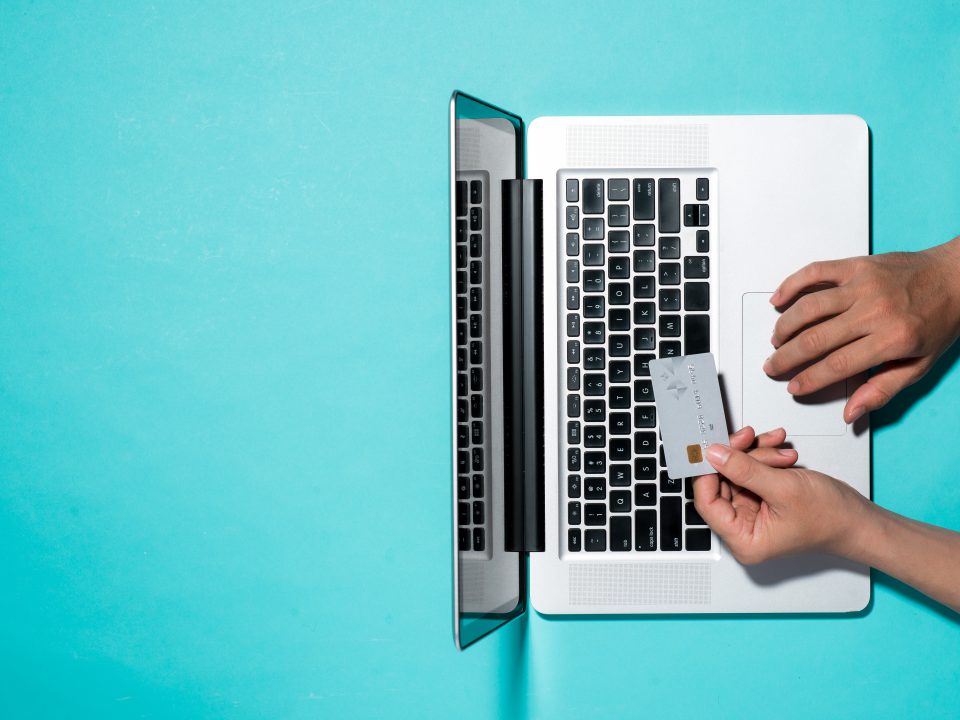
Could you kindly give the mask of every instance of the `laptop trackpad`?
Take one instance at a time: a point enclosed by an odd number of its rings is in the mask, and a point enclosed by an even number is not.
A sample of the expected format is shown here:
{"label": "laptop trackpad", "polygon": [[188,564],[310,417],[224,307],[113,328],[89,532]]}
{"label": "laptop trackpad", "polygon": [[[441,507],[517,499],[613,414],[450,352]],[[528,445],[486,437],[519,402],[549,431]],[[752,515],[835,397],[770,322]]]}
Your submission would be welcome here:
{"label": "laptop trackpad", "polygon": [[775,380],[767,376],[762,369],[763,362],[774,351],[769,339],[780,313],[768,302],[772,293],[763,292],[744,293],[742,301],[743,371],[742,385],[743,391],[744,424],[752,425],[758,433],[782,425],[790,436],[806,436],[843,435],[847,430],[842,414],[847,395],[846,381],[812,394],[796,399],[787,392],[786,387],[792,374]]}

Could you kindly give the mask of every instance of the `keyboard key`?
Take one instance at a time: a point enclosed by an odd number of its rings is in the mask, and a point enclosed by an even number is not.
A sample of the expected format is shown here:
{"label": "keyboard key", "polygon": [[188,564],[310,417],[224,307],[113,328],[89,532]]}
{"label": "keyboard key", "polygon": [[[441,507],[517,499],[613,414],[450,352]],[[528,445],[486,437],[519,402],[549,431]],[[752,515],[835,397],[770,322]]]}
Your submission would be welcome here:
{"label": "keyboard key", "polygon": [[684,495],[685,499],[690,500],[694,500],[693,482],[694,478],[684,478]]}
{"label": "keyboard key", "polygon": [[682,491],[682,479],[670,479],[666,470],[660,472],[660,493],[678,493]]}
{"label": "keyboard key", "polygon": [[581,471],[581,452],[579,448],[568,448],[568,453],[567,470],[573,472]]}
{"label": "keyboard key", "polygon": [[566,202],[571,203],[578,202],[579,198],[579,181],[576,179],[567,179],[565,182],[565,190]]}
{"label": "keyboard key", "polygon": [[466,399],[462,399],[457,401],[457,418],[458,422],[466,422],[468,418],[468,405]]}
{"label": "keyboard key", "polygon": [[680,238],[676,236],[661,236],[659,243],[659,255],[660,259],[680,259]]}
{"label": "keyboard key", "polygon": [[711,534],[709,529],[705,528],[702,529],[698,528],[696,529],[688,529],[686,532],[686,549],[689,551],[709,551],[711,548]]}
{"label": "keyboard key", "polygon": [[473,524],[482,524],[484,521],[484,503],[481,501],[473,501]]}
{"label": "keyboard key", "polygon": [[567,414],[568,418],[579,418],[581,405],[580,402],[580,395],[572,394],[567,396]]}
{"label": "keyboard key", "polygon": [[580,306],[580,291],[578,287],[572,286],[566,289],[566,306],[568,310],[577,310]]}
{"label": "keyboard key", "polygon": [[462,296],[456,296],[456,315],[458,320],[464,320],[466,317],[466,298]]}
{"label": "keyboard key", "polygon": [[602,503],[587,503],[584,507],[584,521],[587,526],[602,526],[606,524],[606,505]]}
{"label": "keyboard key", "polygon": [[485,548],[485,532],[483,528],[473,528],[473,551],[483,551]]}
{"label": "keyboard key", "polygon": [[608,294],[610,305],[625,305],[630,303],[631,299],[631,289],[629,283],[611,283],[609,287]]}
{"label": "keyboard key", "polygon": [[568,502],[568,513],[567,520],[569,525],[579,525],[581,522],[581,502]]}
{"label": "keyboard key", "polygon": [[[631,380],[630,361],[611,361],[609,369],[609,379],[611,383],[627,383]],[[616,356],[621,353],[614,352],[616,345],[623,344],[625,348],[624,356],[629,356],[629,336],[624,335],[622,336],[612,336],[611,341],[611,356]],[[629,387],[619,389],[624,392],[625,397],[629,399]],[[623,338],[618,341],[617,338]]]}
{"label": "keyboard key", "polygon": [[655,349],[655,332],[653,328],[634,328],[634,346],[636,350],[651,350]]}
{"label": "keyboard key", "polygon": [[625,253],[629,251],[630,247],[630,237],[629,232],[620,230],[612,231],[608,231],[608,250],[612,253]]}
{"label": "keyboard key", "polygon": [[476,365],[480,364],[482,360],[482,341],[478,340],[474,340],[469,343],[470,351],[470,363]]}
{"label": "keyboard key", "polygon": [[579,444],[582,438],[581,431],[581,425],[579,421],[568,421],[567,426],[567,440],[568,444],[573,445]]}
{"label": "keyboard key", "polygon": [[696,199],[699,201],[704,201],[709,200],[709,178],[697,178],[696,183]]}
{"label": "keyboard key", "polygon": [[601,347],[587,347],[584,352],[584,368],[587,370],[602,370],[605,366],[605,350]]}
{"label": "keyboard key", "polygon": [[457,294],[465,294],[467,291],[467,275],[465,271],[459,270],[456,274],[456,288]]}
{"label": "keyboard key", "polygon": [[482,316],[478,313],[470,315],[470,336],[473,338],[482,337]]}
{"label": "keyboard key", "polygon": [[633,245],[636,247],[642,247],[653,246],[655,243],[655,226],[652,224],[635,224],[633,227]]}
{"label": "keyboard key", "polygon": [[653,483],[639,483],[634,486],[634,503],[639,507],[656,506],[657,498],[656,485]]}
{"label": "keyboard key", "polygon": [[629,490],[625,491],[613,491],[610,493],[609,504],[611,513],[629,513],[632,509],[630,494]]}
{"label": "keyboard key", "polygon": [[610,524],[610,551],[631,551],[631,517],[612,517]]}
{"label": "keyboard key", "polygon": [[636,325],[650,325],[654,324],[656,315],[654,302],[636,302],[634,305],[634,320]]}
{"label": "keyboard key", "polygon": [[467,264],[467,248],[462,245],[458,245],[456,248],[456,268],[465,268]]}
{"label": "keyboard key", "polygon": [[483,395],[475,394],[471,396],[471,417],[478,419],[483,418]]}
{"label": "keyboard key", "polygon": [[654,179],[634,179],[633,183],[634,201],[634,220],[654,220],[655,200]]}
{"label": "keyboard key", "polygon": [[676,311],[680,309],[680,293],[679,289],[669,288],[667,289],[661,289],[659,293],[659,309],[662,311]]}
{"label": "keyboard key", "polygon": [[689,227],[696,227],[699,223],[699,213],[696,204],[686,204],[683,206],[684,226]]}
{"label": "keyboard key", "polygon": [[606,472],[606,452],[584,452],[584,472],[588,473],[601,474]]}
{"label": "keyboard key", "polygon": [[586,530],[586,551],[591,552],[601,552],[606,551],[606,531],[601,529]]}
{"label": "keyboard key", "polygon": [[630,267],[629,258],[625,256],[617,256],[609,258],[608,265],[608,272],[611,279],[625,279],[630,277]]}
{"label": "keyboard key", "polygon": [[466,396],[467,392],[467,378],[466,374],[462,373],[458,373],[457,378],[457,389],[458,397],[462,397]]}
{"label": "keyboard key", "polygon": [[470,280],[471,284],[478,285],[482,282],[482,262],[478,260],[470,261]]}
{"label": "keyboard key", "polygon": [[587,270],[584,272],[583,285],[583,289],[585,293],[603,293],[605,282],[603,270]]}
{"label": "keyboard key", "polygon": [[634,427],[638,429],[644,429],[656,427],[656,409],[654,405],[639,405],[634,408]]}
{"label": "keyboard key", "polygon": [[634,297],[639,299],[642,298],[650,298],[654,297],[655,289],[655,278],[651,275],[638,275],[633,278],[633,283]]}
{"label": "keyboard key", "polygon": [[604,184],[603,180],[597,179],[585,179],[582,184],[583,188],[583,200],[582,204],[584,214],[599,214],[603,213],[604,207]]}
{"label": "keyboard key", "polygon": [[657,450],[657,433],[644,431],[642,432],[635,432],[634,437],[635,451],[637,455],[655,455]]}
{"label": "keyboard key", "polygon": [[570,364],[578,364],[580,361],[580,342],[576,340],[567,340],[567,362]]}
{"label": "keyboard key", "polygon": [[630,336],[623,334],[610,335],[609,344],[609,352],[611,357],[628,357],[630,354]]}
{"label": "keyboard key", "polygon": [[654,480],[656,477],[656,471],[657,467],[655,457],[637,457],[634,461],[634,479],[639,480]]}
{"label": "keyboard key", "polygon": [[630,328],[630,312],[629,308],[611,308],[608,315],[608,323],[611,331],[628,331]]}
{"label": "keyboard key", "polygon": [[466,551],[470,549],[471,545],[471,536],[469,528],[460,528],[458,531],[458,539],[460,551]]}
{"label": "keyboard key", "polygon": [[568,475],[567,489],[568,497],[571,498],[579,498],[581,495],[581,479],[579,475],[573,474]]}
{"label": "keyboard key", "polygon": [[629,437],[617,436],[619,437],[611,437],[609,445],[610,461],[621,461],[630,460],[632,456],[630,441]]}
{"label": "keyboard key", "polygon": [[696,525],[703,526],[707,524],[697,511],[693,502],[686,502],[684,510],[684,519],[686,525]]}
{"label": "keyboard key", "polygon": [[602,344],[605,339],[604,322],[583,322],[583,330],[584,342],[587,344]]}
{"label": "keyboard key", "polygon": [[470,182],[470,200],[471,204],[480,204],[482,201],[482,183],[478,180],[474,180]]}
{"label": "keyboard key", "polygon": [[466,220],[456,220],[456,242],[464,242],[467,240],[468,230],[468,225]]}
{"label": "keyboard key", "polygon": [[709,225],[709,205],[705,204],[700,204],[698,207],[699,216],[698,221],[698,225],[701,227],[705,227]]}
{"label": "keyboard key", "polygon": [[656,510],[638,510],[634,512],[635,549],[638,551],[655,551],[657,548],[657,533]]}
{"label": "keyboard key", "polygon": [[624,487],[629,486],[630,482],[630,466],[627,464],[615,464],[610,466],[610,485]]}
{"label": "keyboard key", "polygon": [[[659,281],[661,285],[680,285],[680,265],[677,263],[661,263],[659,269]],[[686,258],[687,261],[692,258]]]}
{"label": "keyboard key", "polygon": [[458,490],[457,494],[458,500],[466,500],[470,499],[470,482],[468,476],[458,476]]}
{"label": "keyboard key", "polygon": [[634,390],[636,401],[639,402],[651,403],[654,401],[653,390],[651,381],[642,379],[634,381]]}
{"label": "keyboard key", "polygon": [[583,240],[603,240],[605,233],[605,226],[603,218],[584,218],[583,225]]}
{"label": "keyboard key", "polygon": [[684,277],[688,279],[705,279],[709,277],[709,258],[701,256],[689,256],[684,258]]}
{"label": "keyboard key", "polygon": [[469,243],[470,255],[472,257],[480,257],[482,253],[482,234],[471,234]]}
{"label": "keyboard key", "polygon": [[575,256],[579,255],[579,248],[580,242],[578,233],[566,233],[566,254],[569,256]]}
{"label": "keyboard key", "polygon": [[568,551],[575,552],[579,552],[581,549],[581,532],[579,528],[570,528],[568,531]]}
{"label": "keyboard key", "polygon": [[604,263],[604,245],[597,243],[586,243],[583,248],[584,254],[584,266],[602,266]]}
{"label": "keyboard key", "polygon": [[482,211],[480,207],[474,207],[470,209],[470,231],[480,231],[482,228]]}
{"label": "keyboard key", "polygon": [[611,413],[610,418],[610,431],[611,435],[629,435],[631,430],[630,415],[627,413]]}
{"label": "keyboard key", "polygon": [[473,448],[471,453],[472,467],[473,471],[481,472],[484,468],[484,462],[483,449],[478,447]]}
{"label": "keyboard key", "polygon": [[628,227],[630,223],[629,212],[629,205],[612,204],[608,206],[607,215],[607,220],[610,227]]}
{"label": "keyboard key", "polygon": [[606,409],[605,400],[601,399],[592,399],[584,401],[584,417],[587,422],[601,422],[605,419]]}
{"label": "keyboard key", "polygon": [[604,477],[587,477],[584,481],[584,497],[588,500],[603,500],[606,496],[606,485]]}
{"label": "keyboard key", "polygon": [[467,213],[467,181],[456,181],[456,216],[465,216]]}
{"label": "keyboard key", "polygon": [[663,337],[679,337],[680,333],[680,316],[676,315],[661,315],[659,319],[659,334]]}
{"label": "keyboard key", "polygon": [[576,206],[567,206],[565,213],[566,221],[566,228],[570,230],[575,230],[579,228],[579,208]]}
{"label": "keyboard key", "polygon": [[482,291],[480,287],[472,287],[469,294],[470,300],[470,311],[478,311],[482,310]]}
{"label": "keyboard key", "polygon": [[568,313],[566,320],[566,333],[568,337],[578,337],[580,332],[580,315],[577,313]]}
{"label": "keyboard key", "polygon": [[604,315],[604,297],[601,295],[587,295],[584,300],[584,316],[588,318],[602,318]]}
{"label": "keyboard key", "polygon": [[569,367],[567,370],[567,391],[578,391],[580,388],[580,369],[577,367]]}
{"label": "keyboard key", "polygon": [[482,474],[474,474],[472,477],[472,482],[473,494],[475,498],[482,498],[484,495],[484,483]]}
{"label": "keyboard key", "polygon": [[709,252],[709,230],[698,230],[696,233],[696,251],[703,253]]}
{"label": "keyboard key", "polygon": [[568,283],[575,283],[579,282],[580,265],[578,260],[566,260],[566,279]]}
{"label": "keyboard key", "polygon": [[681,344],[677,341],[664,341],[660,343],[659,350],[659,358],[677,357],[681,356]]}
{"label": "keyboard key", "polygon": [[482,370],[478,366],[470,369],[470,389],[473,391],[482,391],[483,387],[483,381]]}
{"label": "keyboard key", "polygon": [[634,354],[634,375],[640,377],[647,377],[650,375],[649,366],[649,361],[656,357],[652,354]]}
{"label": "keyboard key", "polygon": [[655,268],[655,253],[651,250],[635,250],[633,254],[633,266],[634,272],[640,273],[647,272],[653,272]]}
{"label": "keyboard key", "polygon": [[602,425],[587,425],[584,429],[584,446],[590,448],[603,448],[606,443],[606,428]]}
{"label": "keyboard key", "polygon": [[608,197],[610,201],[629,201],[630,185],[628,179],[610,179],[608,182]]}
{"label": "keyboard key", "polygon": [[702,314],[687,314],[684,319],[684,344],[687,354],[694,354],[708,352],[710,351],[710,319],[708,315]]}
{"label": "keyboard key", "polygon": [[458,524],[463,525],[470,525],[470,504],[467,502],[458,502]]}
{"label": "keyboard key", "polygon": [[661,549],[665,551],[680,551],[683,547],[681,514],[682,516],[681,499],[677,497],[665,497],[660,499],[660,541]]}
{"label": "keyboard key", "polygon": [[659,199],[658,207],[659,215],[659,233],[676,233],[680,231],[680,180],[676,178],[665,178],[658,181]]}

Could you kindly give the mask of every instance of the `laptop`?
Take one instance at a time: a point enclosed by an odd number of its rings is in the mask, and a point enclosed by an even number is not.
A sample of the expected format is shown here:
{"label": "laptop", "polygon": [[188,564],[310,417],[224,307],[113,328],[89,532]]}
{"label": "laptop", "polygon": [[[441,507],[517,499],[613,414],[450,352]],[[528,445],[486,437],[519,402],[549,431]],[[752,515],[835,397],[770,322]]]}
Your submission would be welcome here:
{"label": "laptop", "polygon": [[782,279],[808,262],[869,253],[869,131],[863,119],[850,115],[792,116],[540,117],[526,127],[520,116],[457,91],[450,103],[451,326],[454,636],[461,649],[526,611],[527,599],[542,614],[850,613],[864,609],[872,596],[868,568],[830,556],[806,553],[751,567],[741,566],[700,518],[692,504],[692,478],[672,480],[665,471],[648,368],[650,359],[708,352],[715,355],[730,431],[750,423],[758,432],[783,425],[803,464],[841,478],[865,495],[870,493],[870,435],[866,419],[847,427],[841,408],[862,377],[796,400],[785,391],[788,378],[771,380],[762,371],[777,313],[767,300]]}

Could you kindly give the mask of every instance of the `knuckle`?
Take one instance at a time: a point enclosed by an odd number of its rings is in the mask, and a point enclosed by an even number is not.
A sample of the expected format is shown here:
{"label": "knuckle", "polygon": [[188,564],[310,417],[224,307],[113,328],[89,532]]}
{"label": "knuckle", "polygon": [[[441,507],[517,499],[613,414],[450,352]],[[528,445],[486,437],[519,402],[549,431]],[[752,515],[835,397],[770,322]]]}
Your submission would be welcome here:
{"label": "knuckle", "polygon": [[850,367],[850,360],[846,353],[838,352],[830,355],[826,360],[827,367],[832,372],[839,375],[843,375],[849,371]]}
{"label": "knuckle", "polygon": [[823,331],[816,326],[805,331],[799,338],[802,349],[807,353],[812,354],[816,354],[820,352],[824,346],[825,340]]}
{"label": "knuckle", "polygon": [[920,343],[920,334],[916,324],[909,320],[904,320],[895,324],[891,332],[891,348],[898,353],[909,354],[918,350]]}

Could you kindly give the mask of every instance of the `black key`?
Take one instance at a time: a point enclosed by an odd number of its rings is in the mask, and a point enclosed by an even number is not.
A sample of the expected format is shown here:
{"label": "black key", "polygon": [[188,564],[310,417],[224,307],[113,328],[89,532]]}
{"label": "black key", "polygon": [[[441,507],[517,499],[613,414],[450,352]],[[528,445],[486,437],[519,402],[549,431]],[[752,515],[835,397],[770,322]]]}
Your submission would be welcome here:
{"label": "black key", "polygon": [[685,499],[689,500],[693,500],[694,496],[693,483],[694,479],[689,477],[684,479],[684,495]]}
{"label": "black key", "polygon": [[482,228],[482,212],[480,207],[474,207],[470,209],[470,231],[480,231]]}
{"label": "black key", "polygon": [[709,200],[709,178],[697,178],[696,183],[696,199],[699,201],[704,201]]}
{"label": "black key", "polygon": [[471,537],[469,528],[460,528],[458,532],[459,544],[460,551],[466,551],[470,549],[471,545]]}
{"label": "black key", "polygon": [[656,510],[638,510],[634,513],[635,521],[635,549],[639,551],[655,551],[657,548]]}
{"label": "black key", "polygon": [[676,311],[680,309],[680,293],[679,289],[671,289],[661,289],[659,293],[659,309],[662,311]]}
{"label": "black key", "polygon": [[458,476],[458,500],[466,500],[470,499],[470,482],[468,476]]}
{"label": "black key", "polygon": [[710,283],[693,282],[683,283],[683,310],[710,310]]}
{"label": "black key", "polygon": [[634,426],[638,429],[644,429],[656,427],[656,410],[654,405],[639,405],[634,408]]}
{"label": "black key", "polygon": [[579,475],[573,474],[568,475],[567,483],[568,487],[567,492],[569,498],[579,498],[581,495],[581,479]]}
{"label": "black key", "polygon": [[634,347],[638,350],[651,350],[655,349],[655,332],[653,328],[646,327],[648,328],[634,328]]}
{"label": "black key", "polygon": [[583,240],[603,240],[605,233],[605,226],[603,218],[584,218],[583,225]]}
{"label": "black key", "polygon": [[579,198],[579,181],[576,179],[567,179],[565,182],[565,193],[567,202],[578,202]]}
{"label": "black key", "polygon": [[470,181],[470,200],[471,204],[480,204],[482,201],[482,186],[481,181],[477,180]]}
{"label": "black key", "polygon": [[606,428],[602,425],[587,425],[584,429],[584,446],[590,448],[601,448],[605,446],[606,442]]}
{"label": "black key", "polygon": [[629,513],[632,509],[629,489],[624,491],[613,491],[610,493],[609,504],[611,513]]}
{"label": "black key", "polygon": [[629,435],[631,427],[630,420],[630,415],[627,413],[611,413],[610,418],[610,431],[611,435]]}
{"label": "black key", "polygon": [[702,529],[698,528],[696,529],[688,529],[686,532],[686,546],[688,551],[709,551],[711,548],[711,534],[709,529],[705,528]]}
{"label": "black key", "polygon": [[481,444],[483,441],[483,422],[475,419],[471,424],[471,440],[473,444]]}
{"label": "black key", "polygon": [[687,314],[684,320],[684,344],[687,354],[694,354],[708,352],[710,351],[710,324],[708,315],[694,314]]}
{"label": "black key", "polygon": [[641,402],[650,403],[654,402],[653,390],[651,381],[642,379],[634,381],[634,390],[636,401]]}
{"label": "black key", "polygon": [[608,296],[610,305],[625,305],[630,303],[631,299],[631,291],[629,283],[611,283],[609,287]]}
{"label": "black key", "polygon": [[485,548],[485,533],[483,528],[473,528],[473,551],[483,551]]}
{"label": "black key", "polygon": [[568,448],[568,460],[567,467],[568,471],[575,472],[580,471],[581,467],[581,452],[579,448]]}
{"label": "black key", "polygon": [[472,463],[472,469],[478,472],[484,470],[484,464],[483,449],[478,447],[472,449],[471,455]]}
{"label": "black key", "polygon": [[654,324],[656,315],[655,306],[654,302],[636,302],[634,305],[634,321],[636,325],[650,325]]}
{"label": "black key", "polygon": [[583,313],[585,317],[592,318],[602,318],[604,315],[604,297],[601,295],[590,295],[585,297],[583,307],[584,308]]}
{"label": "black key", "polygon": [[611,437],[609,445],[610,461],[621,461],[630,460],[632,456],[630,441],[629,437],[617,436],[619,437]]}
{"label": "black key", "polygon": [[670,479],[666,470],[660,472],[660,493],[678,493],[682,491],[682,479]]}
{"label": "black key", "polygon": [[468,230],[468,225],[466,220],[456,220],[456,242],[464,242],[467,240]]}
{"label": "black key", "polygon": [[659,243],[659,255],[660,259],[679,259],[680,255],[680,238],[676,236],[661,236]]}
{"label": "black key", "polygon": [[606,496],[606,487],[605,478],[601,477],[588,477],[584,479],[584,498],[588,500],[603,500]]}
{"label": "black key", "polygon": [[[661,285],[679,285],[680,281],[680,265],[677,263],[661,263],[659,269],[659,281]],[[686,260],[690,260],[689,256]]]}
{"label": "black key", "polygon": [[482,335],[482,317],[478,312],[470,315],[470,336],[474,338],[481,337]]}
{"label": "black key", "polygon": [[655,457],[639,457],[634,459],[634,479],[639,480],[652,480],[656,478],[656,470],[657,466]]}
{"label": "black key", "polygon": [[458,422],[466,422],[468,418],[468,405],[466,400],[462,399],[457,401],[457,418]]}
{"label": "black key", "polygon": [[665,551],[677,551],[682,550],[682,516],[681,499],[677,497],[665,497],[660,499],[660,541],[661,549]]}
{"label": "black key", "polygon": [[604,207],[604,185],[603,180],[597,179],[585,179],[582,184],[583,186],[583,199],[582,204],[584,214],[599,214],[603,213]]}
{"label": "black key", "polygon": [[630,310],[627,308],[613,308],[609,311],[608,318],[608,323],[611,331],[628,331],[630,328]]}
{"label": "black key", "polygon": [[579,208],[576,206],[567,206],[565,213],[566,221],[566,228],[572,230],[578,229],[579,225]]}
{"label": "black key", "polygon": [[657,448],[657,433],[653,432],[644,431],[634,433],[634,439],[635,451],[637,455],[655,455]]}
{"label": "black key", "polygon": [[[627,383],[631,380],[630,361],[611,361],[609,369],[609,377],[611,383]],[[623,345],[625,349],[622,355],[629,356],[629,335],[611,336],[611,356],[619,356],[621,353],[615,351],[617,345]],[[629,388],[624,388],[629,396]]]}
{"label": "black key", "polygon": [[474,260],[470,262],[470,282],[474,285],[479,285],[482,281],[482,261],[478,260]]}
{"label": "black key", "polygon": [[633,183],[634,201],[634,220],[653,220],[655,207],[655,192],[653,179],[634,179]]}
{"label": "black key", "polygon": [[698,209],[699,214],[698,225],[701,227],[705,227],[709,225],[709,205],[703,204],[699,204]]}
{"label": "black key", "polygon": [[575,394],[567,396],[567,416],[570,418],[580,418],[580,396]]}
{"label": "black key", "polygon": [[584,271],[583,286],[584,293],[603,292],[605,282],[603,270],[588,270]]}
{"label": "black key", "polygon": [[467,377],[465,373],[458,373],[457,378],[457,389],[458,397],[465,397],[467,394]]}
{"label": "black key", "polygon": [[629,212],[629,205],[612,204],[608,206],[607,216],[607,220],[610,227],[628,227],[630,223]]}
{"label": "black key", "polygon": [[630,466],[627,464],[614,464],[610,466],[610,486],[629,486],[630,482]]}
{"label": "black key", "polygon": [[566,305],[568,310],[577,310],[580,306],[580,292],[578,287],[571,286],[566,289]]}
{"label": "black key", "polygon": [[578,391],[580,388],[580,369],[577,367],[569,367],[567,370],[567,390],[572,391]]}
{"label": "black key", "polygon": [[467,502],[460,502],[458,505],[458,524],[465,525],[470,525],[470,504]]}
{"label": "black key", "polygon": [[586,243],[583,248],[584,254],[584,266],[602,266],[604,263],[604,245],[597,243]]}
{"label": "black key", "polygon": [[574,232],[566,234],[566,254],[569,256],[575,256],[579,255],[579,234]]}
{"label": "black key", "polygon": [[610,551],[631,551],[631,518],[628,516],[622,517],[612,517],[610,524]]}
{"label": "black key", "polygon": [[608,272],[611,279],[624,279],[630,277],[630,267],[629,258],[625,256],[616,256],[610,258],[608,262]]}
{"label": "black key", "polygon": [[568,313],[566,320],[566,333],[568,337],[579,337],[580,329],[580,315],[577,313]]}
{"label": "black key", "polygon": [[[663,337],[679,337],[680,333],[680,316],[676,315],[661,315],[659,319],[659,334]],[[687,353],[690,353],[689,348]]]}
{"label": "black key", "polygon": [[689,256],[684,258],[684,277],[688,279],[705,279],[709,277],[709,258],[701,256]]}
{"label": "black key", "polygon": [[[628,357],[631,351],[630,344],[630,336],[625,334],[616,334],[610,336],[609,343],[609,352],[611,357]],[[621,380],[612,380],[615,382],[626,382],[628,378],[626,377]],[[629,376],[629,363],[624,363],[626,366],[626,371]]]}
{"label": "black key", "polygon": [[461,270],[456,273],[456,290],[458,294],[465,294],[467,291],[467,275],[465,271]]}
{"label": "black key", "polygon": [[466,317],[466,298],[462,296],[456,296],[456,314],[458,320],[464,320]]}
{"label": "black key", "polygon": [[685,204],[683,208],[684,222],[684,226],[689,227],[696,227],[699,223],[699,214],[696,204]]}
{"label": "black key", "polygon": [[579,281],[580,267],[579,261],[571,259],[566,261],[566,279],[568,283],[576,283]]}
{"label": "black key", "polygon": [[579,525],[581,522],[581,502],[568,502],[568,516],[567,520],[569,525]]}
{"label": "black key", "polygon": [[602,370],[605,366],[605,350],[601,347],[587,347],[584,352],[584,368],[587,370]]}
{"label": "black key", "polygon": [[659,198],[658,208],[659,212],[659,233],[676,233],[680,231],[680,180],[676,178],[665,178],[658,181]]}
{"label": "black key", "polygon": [[655,243],[655,226],[652,224],[635,224],[633,227],[633,245],[637,247],[642,247],[653,246]]}
{"label": "black key", "polygon": [[634,486],[634,503],[639,507],[656,506],[657,497],[656,486],[654,483],[639,483]]}
{"label": "black key", "polygon": [[584,472],[600,474],[606,472],[606,452],[584,452]]}
{"label": "black key", "polygon": [[686,525],[698,525],[703,526],[707,524],[697,511],[693,502],[686,502],[684,510],[684,519]]}
{"label": "black key", "polygon": [[471,417],[479,419],[483,417],[483,395],[475,394],[471,396]]}
{"label": "black key", "polygon": [[586,551],[601,552],[606,551],[606,531],[601,529],[586,530],[586,539],[585,543],[586,547]]}
{"label": "black key", "polygon": [[602,422],[606,414],[606,409],[605,400],[601,399],[592,399],[584,401],[584,419],[590,422]]}
{"label": "black key", "polygon": [[610,201],[629,201],[630,187],[628,179],[610,179],[608,182],[608,197]]}
{"label": "black key", "polygon": [[634,298],[650,298],[654,297],[655,289],[655,278],[651,275],[638,275],[633,278]]}
{"label": "black key", "polygon": [[480,287],[472,287],[469,294],[470,300],[470,311],[478,311],[482,310],[482,292]]}
{"label": "black key", "polygon": [[470,389],[473,391],[482,391],[483,387],[483,377],[481,368],[475,367],[470,369]]}
{"label": "black key", "polygon": [[604,324],[603,322],[586,322],[583,324],[584,332],[584,342],[587,344],[603,344],[605,335]]}
{"label": "black key", "polygon": [[705,253],[709,251],[709,230],[698,230],[696,233],[696,248],[697,252]]}
{"label": "black key", "polygon": [[635,250],[633,254],[633,266],[634,272],[653,272],[655,268],[655,253],[651,250]]}
{"label": "black key", "polygon": [[456,245],[456,268],[465,268],[467,264],[467,248],[462,245]]}
{"label": "black key", "polygon": [[649,361],[656,357],[652,354],[634,354],[634,375],[640,377],[646,377],[650,375],[649,366]]}
{"label": "black key", "polygon": [[484,503],[481,501],[473,501],[473,524],[482,524],[484,521]]}
{"label": "black key", "polygon": [[465,216],[467,213],[467,181],[456,181],[456,216]]}
{"label": "black key", "polygon": [[678,357],[681,355],[681,344],[677,341],[664,341],[660,343],[659,352],[659,358]]}
{"label": "black key", "polygon": [[579,421],[568,421],[567,426],[567,440],[568,444],[575,445],[580,443],[581,439],[581,426]]}
{"label": "black key", "polygon": [[630,245],[630,237],[629,232],[620,230],[612,231],[608,232],[608,250],[612,253],[624,253],[629,251]]}
{"label": "black key", "polygon": [[580,361],[580,342],[576,340],[567,340],[567,362],[570,364],[578,364]]}
{"label": "black key", "polygon": [[581,549],[581,532],[579,528],[570,528],[568,531],[568,550],[572,552],[579,552]]}
{"label": "black key", "polygon": [[602,503],[586,503],[584,509],[584,518],[586,526],[602,526],[606,524],[606,505]]}

